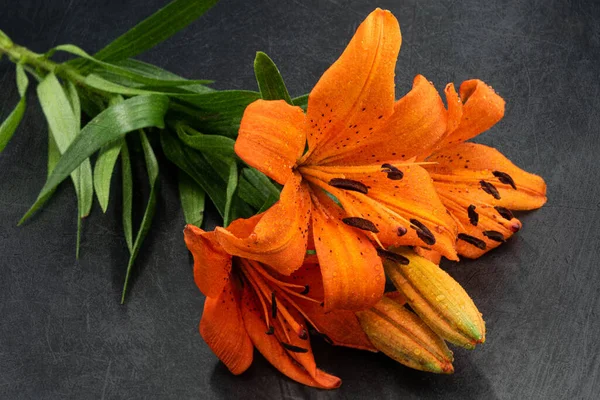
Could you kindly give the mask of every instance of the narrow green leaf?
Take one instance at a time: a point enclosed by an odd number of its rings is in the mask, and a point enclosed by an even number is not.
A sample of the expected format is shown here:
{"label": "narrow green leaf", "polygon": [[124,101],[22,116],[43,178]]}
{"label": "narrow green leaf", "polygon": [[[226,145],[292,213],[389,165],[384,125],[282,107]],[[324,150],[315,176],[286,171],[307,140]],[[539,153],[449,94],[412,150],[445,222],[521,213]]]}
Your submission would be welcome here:
{"label": "narrow green leaf", "polygon": [[200,227],[203,221],[205,204],[205,192],[191,177],[181,170],[178,170],[178,183],[180,199],[185,220],[186,223]]}
{"label": "narrow green leaf", "polygon": [[264,212],[274,205],[279,199],[279,194],[277,195],[270,195],[264,202],[257,212],[257,213],[261,213]]}
{"label": "narrow green leaf", "polygon": [[307,111],[308,103],[308,99],[309,95],[307,93],[306,95],[300,96],[293,99],[292,98],[293,105],[301,107],[304,111]]}
{"label": "narrow green leaf", "polygon": [[103,212],[106,212],[109,200],[111,180],[115,164],[121,150],[122,140],[119,140],[102,147],[100,151],[94,167],[94,186],[97,198],[99,202]]}
{"label": "narrow green leaf", "polygon": [[121,60],[135,56],[149,49],[170,37],[177,32],[182,29],[201,16],[219,0],[175,0],[163,8],[153,14],[119,37],[94,55],[96,58],[106,61],[114,61]]}
{"label": "narrow green leaf", "polygon": [[75,86],[72,82],[68,80],[65,85],[66,87],[65,93],[70,103],[75,117],[76,129],[78,132],[81,128],[81,104],[79,96],[77,90]]}
{"label": "narrow green leaf", "polygon": [[240,123],[244,111],[249,104],[261,98],[258,92],[231,90],[233,91],[219,91],[191,96],[173,95],[179,100],[173,100],[170,107],[173,112],[173,116],[179,120],[184,120],[188,125],[201,131],[206,134],[211,134],[222,135],[233,138],[237,137]]}
{"label": "narrow green leaf", "polygon": [[289,104],[293,104],[280,72],[274,62],[265,53],[258,51],[254,61],[254,67],[255,75],[261,95],[264,100],[284,100]]}
{"label": "narrow green leaf", "polygon": [[106,144],[121,138],[127,133],[141,128],[154,126],[164,128],[164,116],[168,107],[168,100],[165,96],[151,95],[134,97],[123,102],[110,107],[97,116],[86,125],[64,153],[52,174],[42,189],[35,203],[25,215],[20,223],[24,221],[36,211],[43,201],[45,196],[83,162],[87,158]]}
{"label": "narrow green leaf", "polygon": [[202,152],[225,158],[235,159],[235,153],[234,149],[235,141],[232,139],[224,136],[216,135],[205,135],[186,125],[180,123],[176,125],[175,129],[181,141],[185,143],[186,145]]}
{"label": "narrow green leaf", "polygon": [[60,45],[51,50],[51,52],[47,55],[50,56],[56,51],[61,51],[76,55],[94,63],[103,70],[108,71],[118,76],[122,77],[139,84],[161,87],[173,87],[191,85],[202,85],[212,83],[212,81],[208,80],[169,79],[158,79],[142,74],[136,72],[132,69],[109,63],[96,59],[80,48],[74,45],[67,44],[65,45]]}
{"label": "narrow green leaf", "polygon": [[[165,155],[168,159],[191,177],[196,183],[202,187],[213,203],[222,217],[224,217],[225,213],[227,178],[229,168],[228,164],[225,170],[216,170],[207,159],[205,155],[185,145],[172,134],[166,131],[161,131],[161,144]],[[247,217],[252,216],[254,213],[252,208],[244,202],[238,203],[235,198],[232,207],[236,206],[236,215]]]}
{"label": "narrow green leaf", "polygon": [[149,231],[156,210],[157,194],[157,184],[159,169],[157,159],[147,138],[144,132],[140,129],[140,135],[150,186],[150,194],[139,230],[136,237],[130,257],[122,291],[121,304],[124,304],[129,280],[133,264],[138,254],[144,239]]}
{"label": "narrow green leaf", "polygon": [[132,214],[133,190],[133,182],[130,158],[127,143],[125,138],[123,138],[121,145],[122,184],[122,210],[123,208],[122,220],[125,239],[130,253],[131,254],[133,250],[133,237]]}
{"label": "narrow green leaf", "polygon": [[224,214],[224,226],[227,227],[231,221],[231,214],[232,200],[238,184],[238,170],[236,161],[232,160],[230,164],[226,192],[226,200]]}
{"label": "narrow green leaf", "polygon": [[26,92],[28,85],[28,79],[21,64],[17,64],[16,69],[17,83],[20,99],[13,111],[9,115],[5,121],[0,126],[0,152],[2,152],[14,134],[22,119],[26,106]]}
{"label": "narrow green leaf", "polygon": [[242,177],[246,180],[257,190],[261,192],[263,197],[265,200],[269,198],[274,197],[278,199],[280,194],[281,189],[277,186],[265,175],[261,172],[253,168],[244,168],[242,172]]}

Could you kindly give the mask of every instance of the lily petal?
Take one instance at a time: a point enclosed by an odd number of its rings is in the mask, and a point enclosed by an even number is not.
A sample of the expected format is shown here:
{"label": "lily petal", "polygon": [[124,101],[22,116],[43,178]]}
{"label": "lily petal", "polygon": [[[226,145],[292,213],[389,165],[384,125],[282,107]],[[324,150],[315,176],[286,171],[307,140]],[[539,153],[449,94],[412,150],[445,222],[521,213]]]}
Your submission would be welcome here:
{"label": "lily petal", "polygon": [[324,289],[324,302],[325,312],[335,309],[356,310],[367,308],[377,302],[383,294],[385,282],[385,278],[381,261],[373,245],[364,233],[343,223],[344,215],[341,208],[337,205],[322,191],[317,188],[313,198],[314,206],[312,224],[316,250],[322,273]]}
{"label": "lily petal", "polygon": [[[456,107],[457,103],[454,90],[446,87],[446,96],[450,95],[448,102],[450,110],[448,124],[450,127],[457,126],[453,131],[448,130],[447,136],[438,144],[437,148],[442,148],[460,143],[472,138],[489,129],[503,118],[505,109],[505,102],[493,89],[482,81],[474,79],[463,82],[460,87],[460,98],[462,106]],[[461,112],[457,112],[456,108],[462,108]],[[453,111],[451,107],[455,108]]]}
{"label": "lily petal", "polygon": [[246,329],[254,345],[267,360],[276,368],[285,375],[296,381],[309,386],[326,389],[333,389],[338,387],[342,384],[340,379],[321,370],[316,369],[313,377],[289,355],[288,351],[284,349],[275,335],[267,335],[265,332],[267,328],[259,306],[256,300],[255,295],[247,285],[243,291],[241,311]]}
{"label": "lily petal", "polygon": [[[320,304],[310,301],[298,298],[297,303],[310,320],[313,325],[325,339],[335,345],[377,352],[362,329],[354,312],[345,310],[334,310],[327,312]],[[324,293],[321,272],[318,264],[310,263],[306,263],[286,280],[291,283],[301,283],[307,286],[309,291],[307,295],[314,299],[324,300]]]}
{"label": "lily petal", "polygon": [[[455,248],[456,234],[456,225],[454,219],[448,214],[434,187],[430,176],[420,165],[411,164],[394,166],[403,177],[399,179],[392,179],[381,165],[374,165],[349,168],[339,167],[315,167],[310,171],[315,175],[307,177],[311,183],[319,184],[326,190],[338,198],[343,207],[347,217],[359,217],[372,222],[378,230],[376,237],[386,247],[393,245],[402,245],[423,246],[434,249],[450,259],[457,260]],[[352,190],[343,190],[336,187],[322,185],[333,176],[338,176],[361,184],[369,190],[366,194]],[[432,241],[424,237],[413,223],[415,220],[425,226],[432,234]],[[371,172],[360,172],[370,168]]]}
{"label": "lily petal", "polygon": [[393,113],[394,101],[394,70],[401,43],[400,29],[396,18],[388,11],[376,9],[362,23],[340,58],[327,70],[309,95],[306,125],[309,148],[308,164],[319,164],[337,152],[337,146],[350,136],[362,136],[367,135],[378,127]]}
{"label": "lily petal", "polygon": [[[426,166],[426,168],[431,174],[437,189],[441,184],[462,184],[470,188],[468,198],[481,202],[514,210],[531,210],[541,207],[546,201],[546,184],[541,177],[527,172],[519,168],[495,149],[484,145],[472,143],[464,143],[439,151],[427,159],[438,164]],[[482,180],[492,183],[497,190],[500,198],[498,199],[483,190],[481,184]],[[516,190],[510,183],[512,179]]]}
{"label": "lily petal", "polygon": [[241,374],[251,365],[253,358],[253,345],[246,331],[239,306],[237,296],[231,283],[228,279],[219,297],[215,298],[207,297],[205,301],[202,317],[199,328],[202,337],[211,349],[233,374]]}
{"label": "lily petal", "polygon": [[353,132],[340,144],[336,145],[336,154],[327,158],[327,164],[346,165],[356,165],[376,163],[390,163],[399,162],[410,159],[416,156],[428,155],[446,133],[446,128],[447,113],[441,98],[433,85],[423,75],[419,75],[414,78],[412,90],[401,99],[395,103],[393,114],[376,131],[359,133]]}
{"label": "lily petal", "polygon": [[311,204],[308,189],[298,174],[294,174],[283,188],[279,201],[263,214],[251,233],[247,235],[237,236],[228,229],[217,227],[215,231],[222,247],[230,254],[262,262],[269,265],[282,274],[289,275],[301,266],[306,251],[308,226],[311,212]]}
{"label": "lily petal", "polygon": [[240,124],[239,134],[235,144],[235,153],[247,163],[281,184],[285,184],[292,174],[292,168],[305,149],[306,138],[304,131],[305,114],[300,107],[292,106],[282,100],[273,101],[257,100],[246,108]]}
{"label": "lily petal", "polygon": [[220,295],[231,271],[232,260],[231,255],[224,251],[217,240],[216,235],[214,231],[206,232],[195,226],[187,224],[184,230],[184,239],[186,244],[194,259],[194,279],[197,286],[204,295],[211,298],[215,298]]}

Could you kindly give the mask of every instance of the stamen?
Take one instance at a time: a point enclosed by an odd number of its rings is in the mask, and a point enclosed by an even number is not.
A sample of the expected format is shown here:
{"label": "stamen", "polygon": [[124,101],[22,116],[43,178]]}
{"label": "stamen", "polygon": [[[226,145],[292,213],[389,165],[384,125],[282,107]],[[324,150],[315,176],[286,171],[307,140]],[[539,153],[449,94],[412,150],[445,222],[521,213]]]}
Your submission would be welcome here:
{"label": "stamen", "polygon": [[408,265],[409,263],[409,259],[399,254],[389,251],[383,249],[377,248],[376,250],[379,257],[385,258],[391,261],[396,262],[402,265]]}
{"label": "stamen", "polygon": [[308,349],[296,346],[293,345],[288,343],[282,342],[280,342],[283,347],[289,351],[297,353],[307,353],[308,351]]}
{"label": "stamen", "polygon": [[508,220],[512,220],[514,217],[513,213],[508,209],[504,207],[498,206],[497,206],[493,208],[497,209],[496,210],[504,219]]}
{"label": "stamen", "polygon": [[274,328],[273,326],[269,326],[268,330],[265,333],[268,335],[273,335],[274,333]]}
{"label": "stamen", "polygon": [[493,196],[493,197],[498,200],[502,198],[501,197],[495,186],[492,184],[481,179],[480,184],[481,186],[484,191],[485,192]]}
{"label": "stamen", "polygon": [[403,172],[396,167],[391,164],[387,163],[383,163],[381,167],[383,172],[387,173],[387,178],[393,180],[401,180],[404,176]]}
{"label": "stamen", "polygon": [[467,210],[468,212],[468,216],[471,224],[477,227],[479,219],[479,214],[475,211],[476,207],[476,206],[471,204],[468,208]]}
{"label": "stamen", "polygon": [[277,318],[277,302],[274,290],[271,294],[271,306],[272,318]]}
{"label": "stamen", "polygon": [[505,238],[504,238],[503,234],[497,231],[492,230],[488,230],[483,232],[483,235],[487,237],[491,240],[502,243],[505,242]]}
{"label": "stamen", "polygon": [[399,169],[391,164],[387,163],[385,163],[381,165],[382,170],[384,170],[381,172],[392,172],[392,171],[396,172],[400,171]]}
{"label": "stamen", "polygon": [[487,248],[486,243],[482,240],[467,234],[463,233],[459,233],[458,235],[458,239],[462,240],[468,243],[473,245],[478,248],[484,250]]}
{"label": "stamen", "polygon": [[362,230],[369,231],[374,233],[378,233],[379,231],[374,223],[366,219],[359,217],[348,217],[342,219],[342,222],[348,225]]}
{"label": "stamen", "polygon": [[368,187],[361,182],[348,179],[338,178],[334,178],[329,181],[329,185],[337,188],[346,190],[355,191],[364,194],[368,194]]}
{"label": "stamen", "polygon": [[303,340],[307,340],[308,338],[308,334],[307,330],[303,328],[299,334],[299,338]]}
{"label": "stamen", "polygon": [[410,221],[412,225],[411,228],[415,229],[418,237],[424,242],[429,245],[432,245],[436,243],[435,237],[431,231],[422,223],[416,219],[412,218]]}
{"label": "stamen", "polygon": [[305,295],[309,293],[309,285],[305,285],[305,289],[299,294],[304,295]]}
{"label": "stamen", "polygon": [[402,226],[400,226],[397,228],[397,232],[396,232],[399,237],[403,236],[408,232],[406,228]]}
{"label": "stamen", "polygon": [[513,189],[517,189],[514,181],[512,177],[506,173],[499,171],[492,171],[493,175],[502,183],[510,185]]}

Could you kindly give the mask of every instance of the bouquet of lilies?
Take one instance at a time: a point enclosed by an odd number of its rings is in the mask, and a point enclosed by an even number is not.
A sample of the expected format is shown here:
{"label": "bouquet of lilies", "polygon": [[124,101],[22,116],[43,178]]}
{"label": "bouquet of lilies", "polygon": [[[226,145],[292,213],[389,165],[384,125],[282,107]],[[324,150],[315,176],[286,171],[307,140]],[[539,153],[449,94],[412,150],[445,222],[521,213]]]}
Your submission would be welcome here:
{"label": "bouquet of lilies", "polygon": [[[231,372],[239,375],[251,365],[255,347],[275,367],[293,380],[311,386],[328,389],[339,387],[341,379],[317,368],[310,345],[311,333],[332,344],[383,353],[410,368],[437,373],[453,373],[453,354],[445,342],[471,349],[485,341],[485,324],[479,311],[462,286],[438,266],[440,259],[476,258],[503,243],[522,227],[511,211],[540,208],[546,201],[544,179],[521,170],[493,148],[467,141],[497,124],[504,114],[504,101],[488,84],[476,79],[463,82],[457,91],[452,82],[444,88],[445,102],[431,82],[418,74],[409,93],[395,101],[394,69],[401,43],[399,23],[389,11],[376,9],[365,19],[338,60],[323,75],[307,97],[291,98],[275,65],[264,53],[257,53],[255,69],[260,92],[212,91],[205,81],[189,81],[130,58],[132,54],[91,56],[74,46],[60,46],[55,51],[67,51],[80,57],[64,66],[54,64],[45,56],[7,52],[7,36],[0,48],[14,57],[22,89],[26,70],[40,81],[37,92],[58,150],[47,181],[32,211],[42,205],[61,181],[71,175],[81,205],[86,203],[86,187],[94,189],[103,210],[107,208],[111,172],[120,154],[125,172],[130,166],[126,132],[137,131],[153,190],[135,242],[131,237],[131,175],[124,172],[124,231],[134,260],[153,215],[158,168],[152,147],[154,133],[167,158],[180,169],[180,192],[187,223],[183,238],[194,259],[193,277],[205,299],[199,334]],[[223,217],[223,226],[207,232],[201,228],[205,194],[209,196]],[[92,179],[89,156],[100,149],[93,175],[96,186],[85,185],[85,175]],[[83,128],[79,127],[82,104],[93,119]],[[158,12],[196,2],[180,0]],[[396,290],[386,292],[386,281],[391,281]],[[126,123],[119,119],[123,113],[133,115]]]}

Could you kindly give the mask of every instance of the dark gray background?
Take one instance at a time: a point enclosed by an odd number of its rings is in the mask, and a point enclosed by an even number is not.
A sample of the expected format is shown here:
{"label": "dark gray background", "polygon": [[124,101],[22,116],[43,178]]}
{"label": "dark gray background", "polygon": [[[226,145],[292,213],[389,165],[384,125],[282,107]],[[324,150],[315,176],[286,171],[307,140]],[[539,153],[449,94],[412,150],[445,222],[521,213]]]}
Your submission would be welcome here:
{"label": "dark gray background", "polygon": [[[542,175],[548,183],[549,203],[540,210],[521,215],[525,228],[505,245],[478,260],[444,266],[467,289],[483,313],[488,327],[487,343],[473,351],[456,350],[455,375],[438,376],[412,371],[382,356],[328,346],[317,339],[313,340],[318,365],[344,379],[341,389],[329,393],[304,387],[282,376],[258,355],[248,372],[235,378],[219,363],[196,332],[204,299],[193,283],[190,260],[182,239],[183,218],[178,204],[174,169],[162,167],[158,214],[139,260],[127,305],[117,304],[128,254],[121,232],[118,175],[113,181],[112,203],[104,216],[96,203],[92,215],[85,221],[80,262],[75,262],[76,202],[71,183],[63,184],[45,209],[20,229],[15,224],[32,203],[44,182],[46,159],[46,126],[32,89],[24,121],[0,159],[0,397],[5,398],[339,398],[597,398],[600,388],[599,256],[597,245],[600,239],[599,135],[600,113],[600,7],[596,1],[311,1],[265,1],[225,0],[180,34],[141,57],[184,76],[215,79],[217,88],[255,89],[252,66],[255,50],[265,50],[278,64],[293,95],[307,93],[327,67],[338,57],[358,24],[376,5],[393,11],[401,23],[403,43],[396,71],[398,95],[408,92],[413,76],[420,72],[442,89],[447,82],[477,77],[491,84],[508,102],[505,119],[476,140],[496,147],[524,169]],[[41,52],[56,44],[75,43],[92,53],[165,3],[160,0],[81,0],[23,1],[0,0],[0,28],[17,42]],[[5,60],[0,65],[0,115],[4,118],[18,100],[12,66]]]}

